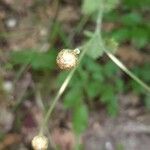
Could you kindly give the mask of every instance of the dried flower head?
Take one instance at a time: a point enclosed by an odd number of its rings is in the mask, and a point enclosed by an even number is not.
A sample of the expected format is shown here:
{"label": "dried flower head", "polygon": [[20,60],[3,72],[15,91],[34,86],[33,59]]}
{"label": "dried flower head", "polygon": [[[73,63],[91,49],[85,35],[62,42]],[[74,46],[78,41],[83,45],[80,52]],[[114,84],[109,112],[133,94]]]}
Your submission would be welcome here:
{"label": "dried flower head", "polygon": [[48,146],[48,141],[47,137],[40,135],[38,135],[34,137],[32,141],[32,146],[34,150],[47,150]]}
{"label": "dried flower head", "polygon": [[58,53],[57,60],[56,59],[58,66],[61,68],[59,69],[68,70],[74,68],[77,64],[77,54],[79,54],[79,49],[78,51],[76,50],[72,50],[64,49],[62,50]]}

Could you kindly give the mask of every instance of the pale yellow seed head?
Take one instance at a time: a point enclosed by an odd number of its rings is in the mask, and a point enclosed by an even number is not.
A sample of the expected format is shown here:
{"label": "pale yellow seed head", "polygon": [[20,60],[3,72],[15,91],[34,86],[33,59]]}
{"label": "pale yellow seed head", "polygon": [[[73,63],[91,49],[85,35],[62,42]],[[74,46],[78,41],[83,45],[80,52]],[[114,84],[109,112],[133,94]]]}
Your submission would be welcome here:
{"label": "pale yellow seed head", "polygon": [[48,141],[47,137],[38,135],[39,136],[35,136],[32,141],[32,146],[34,150],[47,150],[48,146]]}
{"label": "pale yellow seed head", "polygon": [[60,68],[61,69],[67,70],[71,69],[75,67],[77,63],[77,57],[74,52],[74,51],[69,50],[65,49],[63,50],[58,53],[57,60],[56,60],[58,65]]}

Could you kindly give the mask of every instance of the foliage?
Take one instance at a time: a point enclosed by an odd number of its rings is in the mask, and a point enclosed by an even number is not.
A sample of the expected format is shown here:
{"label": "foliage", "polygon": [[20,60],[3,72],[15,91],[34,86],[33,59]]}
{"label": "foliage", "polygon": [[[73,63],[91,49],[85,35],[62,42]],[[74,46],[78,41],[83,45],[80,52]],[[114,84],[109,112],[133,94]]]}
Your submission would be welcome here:
{"label": "foliage", "polygon": [[93,58],[94,59],[99,58],[103,53],[103,51],[101,43],[100,44],[101,39],[100,35],[96,33],[94,33],[90,38],[90,40],[86,43],[85,44],[84,49],[87,49],[87,55]]}
{"label": "foliage", "polygon": [[[64,95],[64,103],[67,108],[72,108],[73,110],[81,104],[83,103],[84,99],[85,96],[88,101],[92,101],[88,103],[90,103],[93,101],[97,100],[97,99],[106,105],[108,112],[111,116],[116,116],[118,110],[117,97],[116,98],[117,93],[120,93],[123,89],[123,81],[117,77],[118,68],[112,63],[110,62],[106,64],[101,65],[97,62],[95,61],[91,58],[87,56],[86,56],[83,61],[80,65],[76,74],[73,78],[71,82],[69,87],[69,91],[66,92],[68,93]],[[63,80],[62,77],[64,73],[60,73],[57,81],[60,85]]]}
{"label": "foliage", "polygon": [[102,0],[83,0],[82,9],[83,13],[89,15],[90,15],[98,11],[99,11],[99,10],[101,3]]}
{"label": "foliage", "polygon": [[[116,116],[118,111],[117,94],[123,91],[124,87],[124,81],[120,78],[120,74],[119,69],[111,62],[97,60],[103,53],[102,46],[100,42],[101,38],[96,32],[92,33],[90,32],[90,37],[84,45],[84,49],[88,49],[88,53],[84,58],[77,70],[75,75],[71,81],[68,88],[67,92],[63,95],[64,103],[65,108],[73,110],[73,127],[77,134],[81,133],[86,129],[88,120],[88,108],[86,103],[91,104],[95,103],[93,101],[98,101],[104,105],[106,109],[110,116]],[[149,26],[145,23],[142,12],[135,11],[139,6],[144,7],[146,7],[148,2],[147,0],[142,1],[142,6],[140,0],[136,1],[136,0],[124,1],[122,6],[121,11],[116,10],[110,11],[118,4],[118,0],[107,0],[104,4],[108,13],[106,14],[104,18],[106,22],[113,22],[120,25],[119,27],[112,29],[112,31],[108,33],[102,33],[106,36],[105,43],[108,49],[110,49],[115,52],[117,45],[116,40],[121,43],[129,41],[137,47],[142,48],[148,44],[149,40]],[[15,52],[11,53],[11,60],[14,65],[24,65],[29,64],[34,70],[47,71],[51,70],[52,71],[56,70],[55,67],[56,51],[52,50],[45,53],[36,52],[35,50],[25,50],[27,51]],[[102,0],[84,0],[82,4],[82,11],[85,15],[94,16],[98,13],[101,4]],[[62,42],[65,47],[70,46],[69,41],[62,30],[61,26],[59,24],[55,24],[53,28],[50,40],[53,45],[56,37],[60,37]],[[144,67],[141,69],[135,68],[135,74],[139,75],[143,79],[148,82],[150,72],[146,72],[150,69]],[[58,89],[61,85],[68,73],[69,72],[60,72],[55,81]],[[134,81],[130,81],[129,87],[139,92],[138,87]],[[147,100],[145,105],[149,106],[150,105]]]}
{"label": "foliage", "polygon": [[[150,2],[147,0],[142,1],[142,2],[139,0],[134,0],[126,1],[128,0],[123,0],[121,7],[121,11],[119,11],[116,9],[106,14],[105,19],[108,22],[113,22],[119,25],[118,26],[118,27],[113,29],[111,32],[107,33],[107,35],[116,39],[120,44],[125,42],[128,41],[136,47],[140,49],[140,48],[144,48],[145,46],[149,44],[150,34],[150,30],[149,23],[148,19],[143,16],[146,16],[148,4],[150,4]],[[121,12],[122,10],[122,13],[119,12]]]}
{"label": "foliage", "polygon": [[76,133],[76,134],[80,134],[85,131],[86,128],[88,124],[88,111],[87,107],[83,104],[79,107],[78,105],[74,110],[73,121],[73,126]]}
{"label": "foliage", "polygon": [[87,15],[92,15],[97,13],[98,11],[99,13],[100,8],[104,7],[105,12],[107,12],[111,10],[116,7],[117,3],[118,5],[119,0],[83,0],[82,7],[82,12]]}
{"label": "foliage", "polygon": [[51,50],[51,51],[44,53],[37,52],[34,50],[25,50],[17,52],[12,52],[10,58],[11,56],[11,60],[14,65],[19,65],[17,64],[26,65],[30,65],[33,69],[38,70],[53,69],[55,65],[56,53],[56,52]]}
{"label": "foliage", "polygon": [[[134,73],[142,79],[148,84],[150,83],[149,75],[150,73],[149,67],[149,63],[145,63],[145,64],[140,67],[141,68],[137,67],[134,67],[132,70]],[[131,86],[134,91],[134,92],[139,93],[144,93],[144,90],[135,82],[131,80],[129,86]]]}

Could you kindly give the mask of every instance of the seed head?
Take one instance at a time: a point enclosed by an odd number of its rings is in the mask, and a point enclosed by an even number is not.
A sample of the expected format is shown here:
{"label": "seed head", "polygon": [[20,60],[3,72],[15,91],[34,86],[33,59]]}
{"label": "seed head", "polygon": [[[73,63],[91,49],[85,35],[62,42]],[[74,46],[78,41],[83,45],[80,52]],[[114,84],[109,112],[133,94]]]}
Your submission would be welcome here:
{"label": "seed head", "polygon": [[48,146],[48,141],[47,137],[39,135],[38,135],[34,137],[32,141],[32,146],[34,150],[47,150]]}

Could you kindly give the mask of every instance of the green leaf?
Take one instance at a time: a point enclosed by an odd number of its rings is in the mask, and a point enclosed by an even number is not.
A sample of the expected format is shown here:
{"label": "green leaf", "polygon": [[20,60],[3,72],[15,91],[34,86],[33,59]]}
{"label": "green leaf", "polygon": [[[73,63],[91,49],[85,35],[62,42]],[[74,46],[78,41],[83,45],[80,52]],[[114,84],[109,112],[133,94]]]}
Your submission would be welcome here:
{"label": "green leaf", "polygon": [[84,74],[88,75],[88,79],[87,77],[88,81],[86,82],[89,82],[90,76],[93,82],[95,81],[99,81],[100,82],[104,80],[103,70],[101,65],[97,62],[91,58],[87,56],[88,57],[84,57],[86,58],[82,61],[84,66],[82,67],[86,68],[84,70]]}
{"label": "green leaf", "polygon": [[136,12],[130,12],[130,13],[123,15],[120,19],[120,20],[124,25],[131,26],[136,26],[136,25],[141,23],[142,22],[142,18],[141,14],[140,14]]}
{"label": "green leaf", "polygon": [[150,63],[146,63],[140,67],[139,66],[135,67],[134,67],[132,71],[143,80],[149,84],[150,84],[150,68],[149,70]]}
{"label": "green leaf", "polygon": [[99,85],[103,80],[104,82],[104,78],[105,78],[102,72],[103,71],[98,70],[97,71],[92,73],[91,78],[92,76],[93,81],[99,82]]}
{"label": "green leaf", "polygon": [[66,108],[77,107],[80,105],[83,97],[82,90],[78,87],[72,87],[67,93],[64,98],[64,105]]}
{"label": "green leaf", "polygon": [[35,58],[31,63],[32,67],[37,70],[48,69],[53,69],[55,65],[55,57],[56,59],[55,55],[56,57],[55,53],[50,53],[52,52],[48,53],[37,53],[36,57]]}
{"label": "green leaf", "polygon": [[105,8],[104,11],[106,12],[110,11],[116,7],[118,5],[119,1],[120,0],[104,0],[104,4]]}
{"label": "green leaf", "polygon": [[120,42],[124,42],[125,40],[129,40],[130,38],[130,34],[131,30],[128,30],[130,29],[123,27],[125,28],[122,28],[115,30],[112,32],[112,36],[116,41]]}
{"label": "green leaf", "polygon": [[[85,85],[86,87],[89,80],[89,73],[88,75],[87,71],[83,70],[85,69],[80,67],[82,66],[79,66],[77,71],[78,75],[79,73],[78,82],[80,82],[80,85],[82,84],[83,88]],[[80,79],[80,81],[79,81],[79,77]]]}
{"label": "green leaf", "polygon": [[16,65],[22,65],[27,64],[31,65],[32,68],[36,70],[38,70],[53,69],[55,66],[56,53],[55,51],[51,51],[46,53],[42,53],[31,50],[23,50],[25,51],[13,52],[12,52],[10,57],[13,64]]}
{"label": "green leaf", "polygon": [[83,0],[82,7],[82,12],[85,14],[90,15],[96,12],[100,9],[100,7],[102,0]]}
{"label": "green leaf", "polygon": [[58,87],[59,88],[62,84],[66,78],[68,74],[68,72],[62,72],[58,74],[56,81],[56,87]]}
{"label": "green leaf", "polygon": [[96,82],[92,81],[94,82],[89,82],[88,85],[88,87],[86,91],[88,96],[89,97],[93,99],[95,99],[93,98],[100,95],[100,86],[101,86],[99,82],[98,81]]}
{"label": "green leaf", "polygon": [[120,0],[106,0],[108,1],[104,0],[106,1],[100,0],[83,0],[82,7],[82,11],[84,14],[91,15],[98,12],[101,7],[104,7],[104,11],[107,12],[115,8],[117,5],[119,1]]}
{"label": "green leaf", "polygon": [[131,32],[131,38],[135,46],[139,48],[143,48],[144,46],[150,42],[150,35],[149,37],[150,33],[150,30],[149,30],[145,28],[138,27],[134,27]]}
{"label": "green leaf", "polygon": [[105,64],[103,68],[103,72],[106,77],[112,77],[116,76],[117,70],[118,72],[118,67],[113,63],[110,61],[109,62]]}
{"label": "green leaf", "polygon": [[101,99],[100,99],[105,105],[106,103],[106,108],[109,115],[113,117],[115,117],[117,115],[118,111],[118,105],[117,98],[115,92],[114,86],[110,84],[105,84],[105,86],[103,86],[103,90],[101,92]]}
{"label": "green leaf", "polygon": [[11,61],[14,62],[12,63],[16,65],[17,63],[17,65],[20,64],[30,64],[35,57],[37,53],[31,49],[32,50],[25,50],[16,52],[12,52],[10,55]]}
{"label": "green leaf", "polygon": [[[150,73],[150,68],[149,70],[150,63],[147,63],[143,65],[142,66],[133,68],[132,72],[141,79],[148,85],[150,84],[150,77],[149,79]],[[134,91],[134,92],[139,93],[145,93],[145,91],[138,83],[133,80],[131,80],[129,84],[131,84],[128,86],[131,86]]]}
{"label": "green leaf", "polygon": [[101,92],[101,99],[100,99],[103,103],[108,104],[109,104],[109,103],[115,96],[115,90],[113,85],[106,83],[105,83],[103,87],[102,85]]}
{"label": "green leaf", "polygon": [[130,84],[130,85],[135,93],[139,93],[143,92],[143,88],[135,81],[131,79]]}
{"label": "green leaf", "polygon": [[123,1],[123,5],[124,5],[129,8],[131,9],[136,8],[141,8],[142,7],[146,9],[147,8],[149,8],[150,2],[149,0],[142,0],[144,1],[138,0],[125,0]]}
{"label": "green leaf", "polygon": [[104,14],[104,20],[108,22],[114,22],[114,23],[118,21],[118,19],[120,16],[119,12],[115,10],[114,11],[110,11],[109,13]]}
{"label": "green leaf", "polygon": [[112,117],[116,117],[118,112],[118,105],[117,98],[115,97],[113,97],[109,102],[107,105],[107,110],[108,114]]}
{"label": "green leaf", "polygon": [[117,78],[115,82],[116,86],[116,90],[119,92],[124,90],[124,84],[123,79]]}
{"label": "green leaf", "polygon": [[73,115],[73,126],[74,130],[78,135],[85,131],[86,127],[87,129],[88,121],[88,111],[87,107],[83,104],[75,108]]}
{"label": "green leaf", "polygon": [[92,73],[95,72],[103,70],[102,69],[100,65],[101,64],[99,64],[94,60],[90,57],[88,56],[86,56],[84,60],[83,58],[84,67],[85,65],[86,70]]}
{"label": "green leaf", "polygon": [[87,55],[92,58],[95,59],[96,59],[102,55],[104,51],[102,48],[102,43],[100,43],[101,39],[100,35],[98,34],[100,33],[95,33],[91,39],[85,44],[84,49],[87,49]]}
{"label": "green leaf", "polygon": [[116,39],[110,38],[112,39],[106,39],[105,42],[106,49],[112,53],[115,53],[116,52],[118,48],[118,43],[114,40]]}

